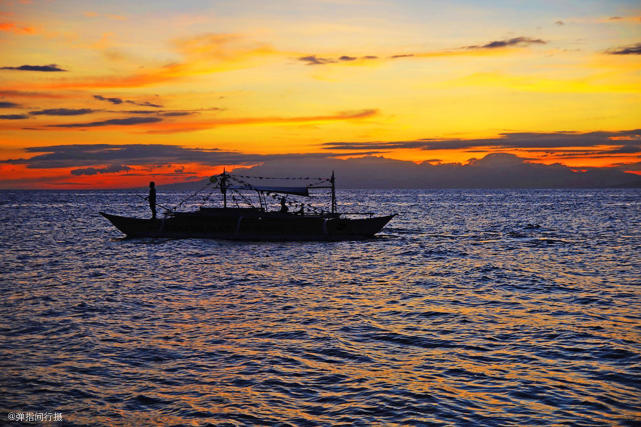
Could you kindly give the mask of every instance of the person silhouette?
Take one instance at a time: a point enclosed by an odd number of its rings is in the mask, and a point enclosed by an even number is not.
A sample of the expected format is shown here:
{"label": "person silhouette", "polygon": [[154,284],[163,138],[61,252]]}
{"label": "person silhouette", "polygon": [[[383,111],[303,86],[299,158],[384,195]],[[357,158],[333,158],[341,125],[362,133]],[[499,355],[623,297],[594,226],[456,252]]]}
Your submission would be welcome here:
{"label": "person silhouette", "polygon": [[149,194],[148,199],[150,208],[152,212],[152,219],[156,219],[156,193],[155,184],[152,180],[149,185]]}
{"label": "person silhouette", "polygon": [[282,213],[286,213],[288,212],[288,208],[286,204],[286,200],[285,197],[281,197],[280,203],[281,207],[280,212]]}

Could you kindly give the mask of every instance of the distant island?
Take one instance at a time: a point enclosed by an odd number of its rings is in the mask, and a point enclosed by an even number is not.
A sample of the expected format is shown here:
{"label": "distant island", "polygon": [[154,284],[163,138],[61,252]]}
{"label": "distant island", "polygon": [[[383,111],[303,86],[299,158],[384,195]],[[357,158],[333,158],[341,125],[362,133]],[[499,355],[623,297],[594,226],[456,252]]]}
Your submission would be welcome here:
{"label": "distant island", "polygon": [[[288,160],[270,160],[260,165],[241,170],[243,175],[264,176],[328,176],[332,170],[337,174],[338,188],[414,189],[483,188],[641,188],[641,176],[627,172],[615,167],[606,168],[602,167],[578,170],[559,164],[548,165],[533,163],[512,154],[502,153],[492,153],[480,159],[474,159],[466,164],[451,163],[447,164],[417,163],[374,156],[341,160],[328,158]],[[187,191],[201,188],[205,180],[196,180],[190,182],[171,184],[160,186],[165,191]]]}

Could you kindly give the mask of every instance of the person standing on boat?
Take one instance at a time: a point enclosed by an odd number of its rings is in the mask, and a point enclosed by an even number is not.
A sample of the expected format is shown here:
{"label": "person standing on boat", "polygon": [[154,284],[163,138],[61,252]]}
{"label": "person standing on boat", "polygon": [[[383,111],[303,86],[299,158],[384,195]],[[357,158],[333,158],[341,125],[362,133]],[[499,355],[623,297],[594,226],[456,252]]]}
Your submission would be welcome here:
{"label": "person standing on boat", "polygon": [[149,194],[148,199],[150,208],[152,212],[152,219],[156,219],[156,193],[155,184],[152,180],[149,185]]}

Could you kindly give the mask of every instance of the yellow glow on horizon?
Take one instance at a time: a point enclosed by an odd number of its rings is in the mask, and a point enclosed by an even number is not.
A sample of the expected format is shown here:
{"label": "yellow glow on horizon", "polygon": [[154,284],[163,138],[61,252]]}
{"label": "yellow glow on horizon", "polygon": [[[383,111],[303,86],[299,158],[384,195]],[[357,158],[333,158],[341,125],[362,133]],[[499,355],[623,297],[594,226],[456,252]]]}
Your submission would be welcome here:
{"label": "yellow glow on horizon", "polygon": [[[60,3],[58,8],[10,2],[0,25],[3,48],[0,100],[7,107],[0,109],[0,161],[32,155],[19,150],[38,146],[82,144],[160,144],[258,154],[323,153],[324,142],[389,142],[428,139],[473,139],[495,137],[505,133],[614,132],[641,128],[641,54],[612,55],[613,49],[634,48],[641,36],[637,10],[603,22],[603,15],[563,18],[567,24],[531,27],[529,14],[518,14],[518,26],[509,20],[474,14],[474,8],[455,11],[444,5],[437,15],[427,17],[429,26],[408,11],[419,6],[401,2],[380,2],[365,11],[350,2],[331,6],[313,1],[307,6],[284,10],[274,4],[269,12],[236,10],[234,5],[217,5],[197,11],[182,12],[169,7],[143,14],[136,7],[110,8],[90,1],[81,11]],[[584,149],[575,156],[487,147],[477,150],[382,149],[377,155],[416,162],[462,163],[495,152],[509,152],[545,164],[556,162],[569,166],[603,166],[641,161],[637,153],[604,155]],[[40,72],[19,67],[53,65],[65,71]],[[451,13],[462,20],[454,33],[445,16]],[[340,16],[333,12],[343,8],[368,15]],[[538,16],[550,16],[545,7],[537,7]]]}

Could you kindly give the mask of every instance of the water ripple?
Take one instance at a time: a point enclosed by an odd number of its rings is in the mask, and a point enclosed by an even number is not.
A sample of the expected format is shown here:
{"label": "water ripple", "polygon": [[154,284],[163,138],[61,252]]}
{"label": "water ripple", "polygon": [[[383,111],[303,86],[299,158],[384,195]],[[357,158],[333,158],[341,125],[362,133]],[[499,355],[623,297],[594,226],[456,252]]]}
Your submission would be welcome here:
{"label": "water ripple", "polygon": [[[362,209],[401,212],[379,237],[364,242],[274,243],[162,239],[124,240],[96,211],[107,209],[115,213],[146,215],[145,206],[131,206],[132,194],[114,192],[6,192],[0,195],[0,251],[2,255],[0,316],[2,417],[11,411],[61,411],[67,425],[363,425],[374,424],[433,425],[452,424],[489,425],[517,424],[634,425],[641,423],[641,280],[641,194],[638,190],[452,191],[342,191],[339,198]],[[160,194],[166,204],[180,199],[183,194]]]}

